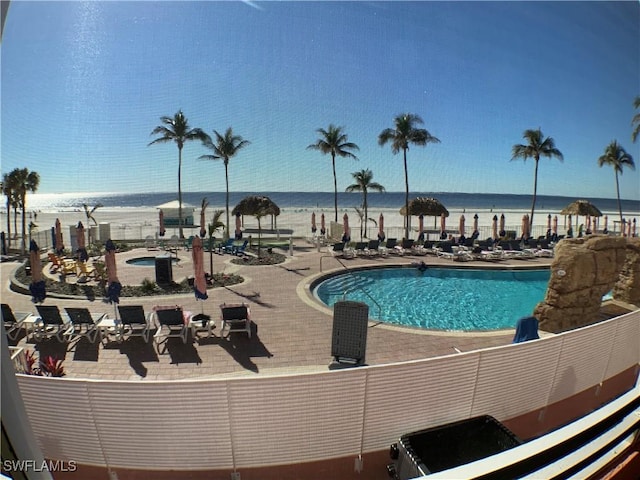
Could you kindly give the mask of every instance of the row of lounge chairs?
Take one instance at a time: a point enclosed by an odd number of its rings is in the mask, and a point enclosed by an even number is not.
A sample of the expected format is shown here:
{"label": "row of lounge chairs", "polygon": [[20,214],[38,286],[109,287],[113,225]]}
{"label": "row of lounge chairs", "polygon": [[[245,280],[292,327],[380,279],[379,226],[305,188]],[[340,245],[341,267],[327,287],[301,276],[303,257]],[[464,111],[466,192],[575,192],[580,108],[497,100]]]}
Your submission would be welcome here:
{"label": "row of lounge chairs", "polygon": [[[186,344],[190,331],[193,338],[199,338],[198,334],[204,332],[207,337],[211,337],[216,326],[213,320],[208,316],[200,314],[193,315],[179,306],[156,306],[151,313],[146,314],[143,307],[138,305],[118,306],[119,319],[111,318],[106,314],[97,314],[90,312],[88,308],[64,307],[64,314],[57,306],[45,305],[37,305],[37,315],[26,312],[13,312],[9,304],[2,304],[1,309],[3,324],[8,338],[15,341],[21,332],[37,341],[44,339],[54,338],[61,342],[70,342],[85,337],[92,343],[113,340],[120,342],[131,337],[141,337],[146,343],[150,340],[154,328],[153,339],[159,350],[162,344],[172,337],[180,338]],[[251,338],[251,322],[249,304],[220,304],[221,336],[227,336],[234,332],[244,332]]]}
{"label": "row of lounge chairs", "polygon": [[430,254],[458,261],[483,260],[492,261],[508,259],[526,259],[540,257],[553,257],[553,246],[548,240],[536,240],[535,246],[530,243],[523,248],[520,242],[514,241],[509,242],[503,241],[496,243],[492,241],[470,241],[462,245],[456,244],[450,241],[427,241],[419,243],[411,239],[405,240],[398,244],[396,239],[388,239],[383,245],[377,240],[372,240],[368,242],[357,242],[352,246],[341,242],[334,244],[330,254],[334,256],[344,258],[368,257],[376,255],[385,256],[391,254],[400,255],[425,255]]}

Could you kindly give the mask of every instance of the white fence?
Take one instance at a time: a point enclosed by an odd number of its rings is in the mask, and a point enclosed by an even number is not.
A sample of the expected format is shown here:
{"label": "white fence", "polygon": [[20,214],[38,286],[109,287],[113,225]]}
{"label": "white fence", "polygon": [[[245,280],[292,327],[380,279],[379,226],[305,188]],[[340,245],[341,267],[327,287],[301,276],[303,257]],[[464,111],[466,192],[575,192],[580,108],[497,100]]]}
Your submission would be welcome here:
{"label": "white fence", "polygon": [[618,318],[533,342],[404,363],[290,376],[261,376],[250,378],[171,381],[101,381],[18,376],[18,382],[32,427],[46,458],[74,461],[83,464],[152,470],[193,470],[242,468],[306,462],[382,450],[404,433],[486,413],[502,421],[536,410],[584,391],[640,363],[640,310]]}

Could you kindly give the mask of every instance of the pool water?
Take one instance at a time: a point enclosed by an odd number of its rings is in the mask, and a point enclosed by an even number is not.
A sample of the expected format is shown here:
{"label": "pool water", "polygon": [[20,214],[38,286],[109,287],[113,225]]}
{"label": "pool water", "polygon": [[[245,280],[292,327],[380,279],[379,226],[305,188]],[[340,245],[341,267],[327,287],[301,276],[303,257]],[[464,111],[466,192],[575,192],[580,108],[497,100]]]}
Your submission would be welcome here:
{"label": "pool water", "polygon": [[356,271],[332,277],[320,283],[314,290],[316,297],[329,306],[342,299],[345,291],[347,300],[360,301],[369,304],[369,315],[371,319],[399,325],[430,329],[467,331],[472,330],[489,330],[513,328],[520,317],[531,315],[536,304],[544,299],[550,275],[549,270],[496,270],[429,268],[424,271],[414,268],[385,268]]}
{"label": "pool water", "polygon": [[[137,257],[139,258],[134,258],[126,261],[126,263],[130,265],[141,266],[155,266],[155,257]],[[179,262],[179,259],[175,257],[172,257],[172,264],[175,265]]]}

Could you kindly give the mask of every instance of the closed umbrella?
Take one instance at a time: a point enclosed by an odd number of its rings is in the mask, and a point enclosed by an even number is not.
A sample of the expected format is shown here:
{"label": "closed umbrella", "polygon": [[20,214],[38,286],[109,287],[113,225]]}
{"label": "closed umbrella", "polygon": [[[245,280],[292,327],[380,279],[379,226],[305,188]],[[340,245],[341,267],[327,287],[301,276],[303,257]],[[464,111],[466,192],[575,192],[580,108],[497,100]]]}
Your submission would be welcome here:
{"label": "closed umbrella", "polygon": [[105,245],[106,252],[105,253],[105,263],[108,278],[107,299],[109,302],[114,304],[114,309],[116,311],[115,304],[118,304],[122,286],[117,276],[117,270],[115,252],[115,246],[111,239],[108,239]]}
{"label": "closed umbrella", "polygon": [[604,218],[604,224],[603,233],[608,233],[608,215],[605,215]]}
{"label": "closed umbrella", "polygon": [[384,217],[382,213],[381,213],[379,217],[378,227],[379,225],[378,240],[381,242],[385,240],[386,236],[384,230]]}
{"label": "closed umbrella", "polygon": [[634,217],[632,224],[632,237],[636,237],[636,220]]}
{"label": "closed umbrella", "polygon": [[506,235],[505,228],[505,218],[504,214],[501,214],[499,224],[499,233],[500,237],[504,237]]}
{"label": "closed umbrella", "polygon": [[32,296],[32,301],[35,303],[42,303],[46,296],[46,291],[45,282],[42,277],[42,266],[38,246],[34,240],[30,240],[30,257],[31,275],[32,281],[29,287],[30,292]]}
{"label": "closed umbrella", "polygon": [[200,237],[203,238],[206,236],[206,223],[205,216],[206,206],[201,207],[200,218]]}
{"label": "closed umbrella", "polygon": [[494,240],[496,240],[499,238],[498,231],[498,219],[497,215],[495,215],[493,216],[492,225],[492,235]]}
{"label": "closed umbrella", "polygon": [[241,214],[237,212],[236,216],[235,225],[235,239],[237,240],[242,239],[241,220]]}
{"label": "closed umbrella", "polygon": [[446,236],[446,216],[443,212],[440,217],[441,231],[441,238],[445,236]]}
{"label": "closed umbrella", "polygon": [[473,227],[473,236],[477,237],[479,234],[479,224],[478,226],[479,217],[476,213],[473,218],[474,218]]}
{"label": "closed umbrella", "polygon": [[63,252],[64,248],[63,240],[62,231],[60,220],[56,217],[55,226],[55,250],[57,254],[61,254]]}
{"label": "closed umbrella", "polygon": [[202,241],[199,237],[195,237],[192,244],[192,257],[194,268],[194,290],[196,299],[204,300],[208,299],[206,280],[204,269],[203,256],[203,248]]}
{"label": "closed umbrella", "polygon": [[159,212],[159,236],[163,237],[165,235],[166,231],[164,221],[164,214],[162,209],[160,209]]}
{"label": "closed umbrella", "polygon": [[315,212],[313,212],[311,218],[311,230],[313,234],[315,234],[317,230],[316,221],[316,216]]}
{"label": "closed umbrella", "polygon": [[345,213],[343,217],[343,223],[344,231],[342,239],[343,242],[347,242],[351,241],[349,224],[348,215]]}
{"label": "closed umbrella", "polygon": [[79,260],[84,262],[88,260],[88,254],[86,249],[85,234],[85,230],[82,222],[79,222],[76,229],[76,233],[78,248],[77,253],[78,251],[78,256]]}
{"label": "closed umbrella", "polygon": [[528,238],[527,234],[528,228],[528,215],[523,215],[522,220],[522,238],[524,239]]}
{"label": "closed umbrella", "polygon": [[552,217],[551,214],[548,214],[547,221],[547,230],[551,230]]}
{"label": "closed umbrella", "polygon": [[421,240],[424,236],[423,232],[424,228],[424,216],[425,215],[421,214],[419,216],[419,225],[418,230],[419,238],[421,238]]}
{"label": "closed umbrella", "polygon": [[326,231],[325,220],[325,216],[323,212],[321,215],[321,227],[320,231],[321,235],[325,235]]}
{"label": "closed umbrella", "polygon": [[465,234],[465,216],[463,215],[461,215],[459,222],[459,232],[461,236],[464,236]]}
{"label": "closed umbrella", "polygon": [[552,227],[552,233],[554,236],[557,235],[558,225],[558,218],[556,214],[553,218]]}

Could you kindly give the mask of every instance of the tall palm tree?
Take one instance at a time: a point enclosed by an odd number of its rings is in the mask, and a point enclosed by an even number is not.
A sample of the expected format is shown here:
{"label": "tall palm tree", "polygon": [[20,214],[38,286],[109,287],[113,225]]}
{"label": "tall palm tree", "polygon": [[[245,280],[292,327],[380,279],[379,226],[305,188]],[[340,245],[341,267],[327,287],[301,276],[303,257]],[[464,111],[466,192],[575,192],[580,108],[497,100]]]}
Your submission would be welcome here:
{"label": "tall palm tree", "polygon": [[336,156],[348,158],[358,159],[350,150],[359,150],[359,146],[354,143],[348,142],[348,135],[343,131],[344,127],[340,127],[330,124],[327,130],[320,128],[316,130],[320,137],[315,143],[308,146],[307,149],[317,150],[324,154],[331,154],[332,160],[333,177],[334,183],[334,221],[338,222],[337,181],[335,163]]}
{"label": "tall palm tree", "polygon": [[[379,133],[378,142],[380,146],[384,146],[386,143],[391,142],[392,153],[396,154],[402,151],[403,155],[405,182],[405,206],[407,213],[409,210],[409,188],[407,162],[407,152],[410,144],[421,146],[425,146],[429,143],[440,143],[439,139],[432,135],[425,129],[416,128],[416,125],[424,124],[423,120],[420,116],[409,113],[405,113],[395,117],[394,122],[394,128],[388,128]],[[409,222],[410,216],[406,215],[404,220],[405,230],[405,238],[409,239]]]}
{"label": "tall palm tree", "polygon": [[162,135],[148,144],[148,146],[158,143],[176,142],[179,151],[178,164],[178,192],[179,214],[179,232],[180,238],[184,238],[183,227],[182,204],[181,175],[182,152],[185,142],[195,140],[206,141],[208,137],[205,132],[198,128],[190,128],[188,121],[180,109],[173,117],[165,116],[161,117],[162,124],[154,128],[150,135]]}
{"label": "tall palm tree", "polygon": [[544,138],[540,128],[536,130],[528,129],[523,134],[523,138],[527,140],[527,144],[517,144],[512,147],[512,156],[511,160],[521,159],[526,162],[527,158],[533,158],[535,162],[534,177],[534,186],[531,213],[529,223],[531,232],[532,229],[537,192],[538,170],[539,160],[541,156],[549,158],[554,157],[558,158],[558,160],[563,161],[563,155],[555,146],[554,140],[550,137]]}
{"label": "tall palm tree", "polygon": [[7,221],[7,247],[10,247],[11,241],[11,208],[14,204],[15,191],[15,169],[12,173],[4,173],[2,183],[2,192],[6,197]]}
{"label": "tall palm tree", "polygon": [[373,181],[373,173],[368,169],[364,169],[357,172],[352,173],[355,183],[346,188],[346,192],[362,192],[363,194],[364,224],[365,222],[364,233],[364,237],[368,239],[368,203],[367,199],[368,191],[371,190],[381,192],[385,192],[385,187],[378,183]]}
{"label": "tall palm tree", "polygon": [[598,163],[599,167],[606,165],[613,167],[615,173],[617,197],[620,219],[621,223],[623,219],[620,198],[618,174],[622,174],[625,166],[633,170],[635,167],[634,161],[631,155],[626,152],[617,142],[615,139],[605,148],[604,154],[598,158]]}
{"label": "tall palm tree", "polygon": [[[632,125],[635,125],[634,129],[632,133],[632,141],[635,143],[637,139],[640,134],[640,113],[636,113],[632,120]],[[636,96],[634,100],[634,109],[640,109],[640,96]]]}
{"label": "tall palm tree", "polygon": [[250,142],[237,135],[234,135],[230,126],[222,136],[218,131],[214,130],[214,134],[216,138],[215,145],[209,136],[204,145],[215,153],[212,155],[202,155],[198,159],[217,160],[223,160],[225,168],[226,196],[225,202],[226,218],[226,231],[225,235],[228,239],[229,233],[229,187],[228,170],[229,160],[237,154],[239,150],[250,144]]}
{"label": "tall palm tree", "polygon": [[26,196],[28,192],[35,192],[39,186],[40,178],[38,172],[31,172],[26,168],[14,170],[15,174],[15,184],[14,188],[17,196],[19,199],[19,206],[21,209],[21,222],[22,220],[21,232],[22,238],[21,247],[23,254],[26,250]]}

